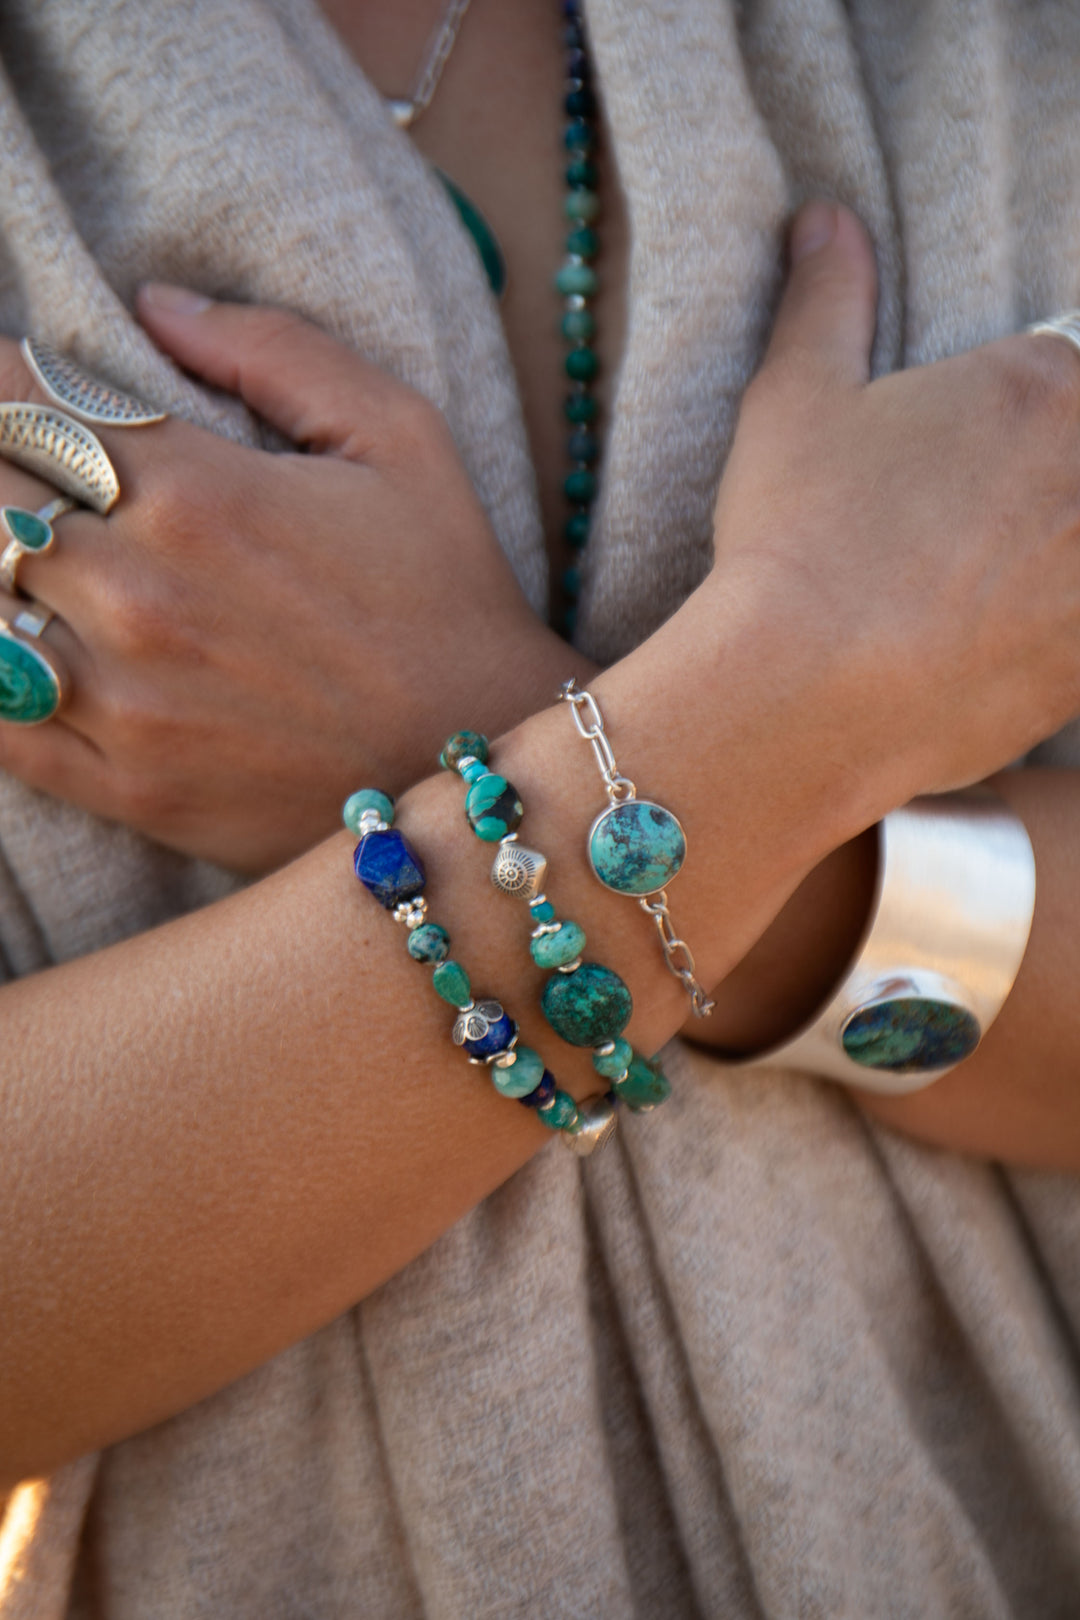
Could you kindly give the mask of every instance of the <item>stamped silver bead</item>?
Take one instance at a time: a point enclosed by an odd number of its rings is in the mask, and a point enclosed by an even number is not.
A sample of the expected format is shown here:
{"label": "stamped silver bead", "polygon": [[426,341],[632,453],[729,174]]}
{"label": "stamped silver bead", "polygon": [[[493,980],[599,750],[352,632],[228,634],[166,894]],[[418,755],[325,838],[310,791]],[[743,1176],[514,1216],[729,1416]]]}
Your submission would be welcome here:
{"label": "stamped silver bead", "polygon": [[509,839],[501,842],[497,849],[491,871],[491,883],[501,892],[530,901],[541,893],[547,869],[547,861],[543,855]]}
{"label": "stamped silver bead", "polygon": [[496,1000],[485,1000],[461,1009],[453,1027],[452,1036],[454,1044],[461,1046],[467,1041],[475,1041],[483,1039],[487,1034],[492,1024],[497,1023],[504,1015],[504,1009]]}
{"label": "stamped silver bead", "polygon": [[586,1157],[598,1150],[615,1132],[617,1125],[616,1109],[605,1095],[593,1095],[578,1103],[578,1122],[573,1130],[560,1132],[560,1138],[566,1147],[577,1156]]}

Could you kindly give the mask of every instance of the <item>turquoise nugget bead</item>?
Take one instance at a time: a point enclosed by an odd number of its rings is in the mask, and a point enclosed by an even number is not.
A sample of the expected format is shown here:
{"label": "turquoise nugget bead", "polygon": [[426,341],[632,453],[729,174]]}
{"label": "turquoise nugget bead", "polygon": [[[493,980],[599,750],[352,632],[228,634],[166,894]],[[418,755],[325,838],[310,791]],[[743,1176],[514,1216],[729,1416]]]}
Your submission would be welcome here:
{"label": "turquoise nugget bead", "polygon": [[471,1000],[471,989],[468,975],[459,964],[451,960],[443,960],[435,969],[433,975],[433,985],[438,995],[453,1006],[460,1008],[467,1006]]}
{"label": "turquoise nugget bead", "polygon": [[394,810],[393,801],[379,790],[365,789],[352,794],[343,807],[343,820],[346,827],[356,835],[360,835],[360,817],[364,811],[375,810],[388,826],[392,826],[394,819]]}
{"label": "turquoise nugget bead", "polygon": [[492,1066],[491,1073],[495,1088],[504,1096],[517,1099],[530,1095],[541,1082],[544,1072],[543,1060],[533,1049],[519,1045],[514,1052],[515,1061],[507,1068],[497,1063]]}
{"label": "turquoise nugget bead", "polygon": [[577,1121],[577,1107],[572,1098],[562,1090],[556,1089],[549,1104],[538,1110],[538,1116],[543,1123],[551,1129],[567,1129]]}
{"label": "turquoise nugget bead", "polygon": [[494,773],[487,773],[471,786],[466,797],[466,815],[473,830],[482,841],[498,842],[519,826],[525,811],[515,788],[502,777]]}
{"label": "turquoise nugget bead", "polygon": [[471,755],[485,764],[489,758],[489,744],[486,737],[473,731],[466,730],[454,734],[448,739],[439,757],[439,763],[442,768],[456,771],[461,759]]}
{"label": "turquoise nugget bead", "polygon": [[628,1069],[635,1055],[630,1043],[620,1036],[614,1042],[614,1051],[610,1054],[593,1053],[593,1066],[601,1076],[610,1079],[620,1079]]}
{"label": "turquoise nugget bead", "polygon": [[632,1014],[633,1002],[629,989],[614,971],[600,964],[585,963],[571,974],[554,974],[547,982],[542,993],[542,1009],[547,1020],[558,1035],[573,1046],[595,1047],[621,1034]]}
{"label": "turquoise nugget bead", "polygon": [[449,952],[450,936],[440,925],[431,923],[421,925],[410,931],[407,941],[407,951],[414,961],[429,963],[441,963],[447,959]]}
{"label": "turquoise nugget bead", "polygon": [[613,1090],[622,1102],[634,1112],[646,1112],[660,1105],[670,1096],[671,1088],[670,1083],[657,1063],[638,1054],[634,1054],[625,1080],[614,1080]]}
{"label": "turquoise nugget bead", "polygon": [[562,923],[557,932],[547,933],[531,941],[530,952],[536,965],[546,970],[566,965],[580,956],[586,945],[585,931],[573,921]]}

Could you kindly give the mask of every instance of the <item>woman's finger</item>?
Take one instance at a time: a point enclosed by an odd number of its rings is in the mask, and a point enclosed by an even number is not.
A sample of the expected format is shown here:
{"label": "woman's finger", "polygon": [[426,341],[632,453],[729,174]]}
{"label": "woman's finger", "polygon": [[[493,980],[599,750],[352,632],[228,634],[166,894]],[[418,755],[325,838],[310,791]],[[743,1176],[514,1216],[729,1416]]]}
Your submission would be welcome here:
{"label": "woman's finger", "polygon": [[410,390],[309,323],[285,310],[212,301],[186,290],[156,283],[142,287],[136,300],[139,317],[156,342],[187,369],[219,387],[238,395],[259,415],[299,446],[362,460],[385,431],[385,416]]}
{"label": "woman's finger", "polygon": [[806,206],[795,218],[790,241],[791,270],[762,370],[781,363],[791,353],[820,360],[830,375],[857,385],[869,381],[869,363],[876,318],[876,270],[872,246],[861,224],[847,209],[818,200]]}

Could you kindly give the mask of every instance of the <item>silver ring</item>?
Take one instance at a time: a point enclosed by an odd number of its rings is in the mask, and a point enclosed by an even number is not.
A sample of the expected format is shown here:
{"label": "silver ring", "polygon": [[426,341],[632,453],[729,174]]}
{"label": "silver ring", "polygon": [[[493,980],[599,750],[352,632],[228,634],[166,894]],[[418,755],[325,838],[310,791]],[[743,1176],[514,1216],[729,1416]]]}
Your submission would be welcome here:
{"label": "silver ring", "polygon": [[1049,335],[1066,339],[1080,354],[1080,310],[1070,310],[1053,317],[1029,325],[1025,330],[1029,335]]}
{"label": "silver ring", "polygon": [[39,725],[50,721],[70,696],[69,680],[63,666],[35,645],[54,616],[51,611],[36,604],[27,604],[8,620],[0,616],[0,721],[23,726]]}
{"label": "silver ring", "polygon": [[9,506],[0,507],[0,538],[7,537],[0,555],[0,586],[11,594],[16,592],[18,566],[25,555],[43,555],[52,550],[56,538],[53,526],[54,520],[64,513],[76,509],[76,503],[64,497],[59,497],[35,513],[19,507]]}
{"label": "silver ring", "polygon": [[99,380],[72,360],[38,340],[24,337],[20,346],[24,360],[40,388],[52,401],[78,420],[97,426],[118,427],[136,427],[152,425],[166,420],[167,413],[156,411],[135,397]]}
{"label": "silver ring", "polygon": [[107,452],[92,431],[55,407],[15,402],[0,402],[0,459],[5,459],[40,477],[65,494],[104,515],[116,504],[120,494],[119,480]]}

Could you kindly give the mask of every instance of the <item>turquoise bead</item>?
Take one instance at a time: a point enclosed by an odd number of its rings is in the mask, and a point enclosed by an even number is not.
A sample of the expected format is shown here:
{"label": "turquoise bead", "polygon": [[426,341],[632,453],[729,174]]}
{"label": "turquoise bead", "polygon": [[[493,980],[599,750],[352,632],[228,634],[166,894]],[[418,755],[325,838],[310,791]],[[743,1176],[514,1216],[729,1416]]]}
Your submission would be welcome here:
{"label": "turquoise bead", "polygon": [[59,680],[48,662],[37,650],[6,631],[0,631],[0,720],[22,725],[35,725],[51,719],[59,707],[61,692]]}
{"label": "turquoise bead", "polygon": [[568,501],[585,504],[593,500],[596,492],[597,483],[595,474],[587,469],[575,469],[564,478],[563,490]]}
{"label": "turquoise bead", "polygon": [[453,1006],[460,1008],[467,1006],[471,1000],[471,989],[468,975],[460,964],[448,959],[440,962],[436,967],[433,974],[433,985],[438,995]]}
{"label": "turquoise bead", "polygon": [[537,923],[553,921],[555,917],[555,910],[553,904],[545,900],[538,902],[532,902],[529,907],[533,920]]}
{"label": "turquoise bead", "polygon": [[567,253],[585,259],[595,257],[599,250],[599,240],[596,232],[588,226],[579,226],[569,232],[565,244]]}
{"label": "turquoise bead", "polygon": [[439,764],[443,769],[457,770],[461,760],[470,755],[486,764],[489,757],[489,744],[487,738],[481,734],[468,730],[455,733],[447,741],[439,757]]}
{"label": "turquoise bead", "polygon": [[660,1105],[670,1096],[671,1088],[670,1083],[657,1063],[635,1053],[629,1065],[627,1078],[613,1081],[613,1090],[620,1100],[634,1112],[646,1112]]}
{"label": "turquoise bead", "polygon": [[477,781],[487,773],[487,764],[477,759],[460,769],[461,778],[469,785]]}
{"label": "turquoise bead", "polygon": [[569,310],[563,317],[561,327],[563,337],[570,341],[578,342],[588,340],[596,333],[596,319],[587,309]]}
{"label": "turquoise bead", "polygon": [[471,786],[466,797],[466,815],[473,830],[482,841],[498,842],[519,826],[525,811],[515,788],[502,777],[494,773],[487,773]]}
{"label": "turquoise bead", "polygon": [[381,819],[389,826],[393,826],[394,816],[393,800],[379,790],[365,789],[352,794],[343,807],[343,820],[346,827],[356,835],[360,835],[360,819],[364,811],[376,811]]}
{"label": "turquoise bead", "polygon": [[541,1003],[545,1017],[558,1035],[573,1046],[596,1047],[621,1034],[632,1014],[633,1002],[629,989],[614,971],[600,964],[584,963],[572,974],[553,974],[543,989]]}
{"label": "turquoise bead", "polygon": [[498,1063],[492,1065],[491,1074],[495,1088],[506,1097],[518,1099],[528,1096],[538,1087],[544,1075],[544,1062],[533,1049],[519,1045],[514,1052],[514,1062],[505,1067]]}
{"label": "turquoise bead", "polygon": [[559,269],[555,278],[555,287],[562,296],[594,296],[599,289],[599,278],[596,271],[587,265],[570,262]]}
{"label": "turquoise bead", "polygon": [[601,1076],[613,1080],[621,1078],[628,1069],[634,1055],[631,1044],[620,1036],[614,1042],[614,1051],[609,1054],[593,1053],[593,1066]]}
{"label": "turquoise bead", "polygon": [[530,942],[530,953],[537,966],[544,969],[552,969],[566,965],[580,956],[586,945],[585,931],[576,923],[569,921],[561,924],[557,931],[539,936]]}
{"label": "turquoise bead", "polygon": [[598,403],[592,395],[587,393],[577,393],[567,397],[564,406],[564,412],[567,420],[574,424],[581,424],[593,422],[598,414]]}
{"label": "turquoise bead", "polygon": [[595,220],[600,210],[600,198],[596,192],[586,189],[576,189],[567,193],[564,202],[564,213],[567,220],[588,224]]}
{"label": "turquoise bead", "polygon": [[578,512],[571,515],[564,525],[563,534],[568,545],[575,550],[582,550],[588,542],[590,523],[588,512]]}
{"label": "turquoise bead", "polygon": [[857,1010],[847,1021],[842,1032],[842,1045],[848,1057],[861,1066],[898,1073],[922,1072],[954,1065],[970,1055],[977,1048],[981,1033],[977,1019],[964,1008],[953,1003],[920,997],[897,997]]}
{"label": "turquoise bead", "polygon": [[635,799],[617,804],[598,818],[589,834],[587,851],[594,873],[605,886],[617,892],[640,897],[653,893],[664,887],[680,871],[686,856],[686,839],[677,818],[663,807],[646,800]]}
{"label": "turquoise bead", "polygon": [[407,951],[414,961],[428,963],[441,963],[447,959],[449,952],[450,936],[439,924],[425,923],[410,931],[407,941]]}
{"label": "turquoise bead", "polygon": [[565,358],[564,367],[566,373],[572,380],[586,382],[595,378],[599,369],[599,359],[595,351],[590,347],[583,345],[570,351]]}
{"label": "turquoise bead", "polygon": [[583,119],[574,119],[566,129],[564,137],[565,147],[572,152],[586,152],[592,149],[595,143],[596,137],[593,127]]}
{"label": "turquoise bead", "polygon": [[53,543],[54,535],[50,524],[32,512],[16,507],[5,507],[0,510],[0,523],[11,539],[15,541],[26,551],[39,553],[47,551]]}
{"label": "turquoise bead", "polygon": [[566,171],[566,184],[572,188],[586,188],[594,191],[598,183],[598,171],[596,165],[588,159],[579,157],[573,159],[568,165]]}
{"label": "turquoise bead", "polygon": [[577,1107],[570,1095],[559,1089],[556,1089],[549,1103],[537,1111],[539,1119],[552,1130],[571,1128],[576,1121],[578,1114]]}

